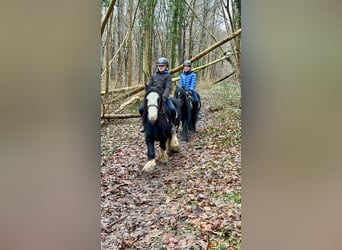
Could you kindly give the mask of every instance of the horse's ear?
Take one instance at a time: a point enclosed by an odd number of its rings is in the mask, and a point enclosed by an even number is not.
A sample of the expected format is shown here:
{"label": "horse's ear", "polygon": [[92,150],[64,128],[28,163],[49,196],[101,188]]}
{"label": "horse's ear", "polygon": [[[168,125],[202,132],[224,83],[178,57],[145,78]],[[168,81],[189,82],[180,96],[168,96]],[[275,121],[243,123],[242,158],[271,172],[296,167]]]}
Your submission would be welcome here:
{"label": "horse's ear", "polygon": [[144,85],[146,93],[148,91],[149,87],[148,83],[145,83]]}

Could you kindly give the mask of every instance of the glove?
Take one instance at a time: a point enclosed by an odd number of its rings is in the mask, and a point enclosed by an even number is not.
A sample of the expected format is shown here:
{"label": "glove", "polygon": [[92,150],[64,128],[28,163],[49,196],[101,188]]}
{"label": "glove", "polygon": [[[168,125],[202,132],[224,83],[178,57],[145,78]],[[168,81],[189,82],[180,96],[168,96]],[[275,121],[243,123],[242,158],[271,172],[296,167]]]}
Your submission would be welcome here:
{"label": "glove", "polygon": [[165,102],[167,98],[166,96],[162,96],[163,100],[163,102]]}

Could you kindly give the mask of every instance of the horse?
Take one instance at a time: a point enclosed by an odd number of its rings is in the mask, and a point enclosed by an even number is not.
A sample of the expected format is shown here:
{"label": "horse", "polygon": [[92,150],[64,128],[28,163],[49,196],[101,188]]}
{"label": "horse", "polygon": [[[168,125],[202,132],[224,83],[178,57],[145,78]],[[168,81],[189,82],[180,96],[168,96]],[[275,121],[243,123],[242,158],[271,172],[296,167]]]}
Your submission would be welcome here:
{"label": "horse", "polygon": [[159,141],[159,152],[157,160],[158,160],[162,163],[168,163],[168,157],[167,150],[173,153],[179,152],[180,148],[176,133],[171,133],[172,126],[170,120],[171,115],[164,102],[162,97],[162,93],[161,89],[154,86],[146,86],[146,94],[144,98],[144,104],[143,121],[145,137],[145,141],[148,149],[147,154],[148,161],[144,166],[142,170],[146,172],[153,172],[156,166],[155,151],[154,145],[155,141]]}
{"label": "horse", "polygon": [[180,109],[180,114],[178,119],[176,119],[176,123],[175,125],[179,127],[180,120],[182,123],[182,141],[184,141],[188,142],[189,140],[189,130],[192,131],[196,132],[196,125],[198,118],[198,114],[201,107],[200,95],[196,92],[196,93],[198,97],[198,104],[194,103],[192,95],[188,92],[186,92],[184,88],[180,87],[177,87],[174,92],[174,97],[172,100],[174,103],[177,109]]}

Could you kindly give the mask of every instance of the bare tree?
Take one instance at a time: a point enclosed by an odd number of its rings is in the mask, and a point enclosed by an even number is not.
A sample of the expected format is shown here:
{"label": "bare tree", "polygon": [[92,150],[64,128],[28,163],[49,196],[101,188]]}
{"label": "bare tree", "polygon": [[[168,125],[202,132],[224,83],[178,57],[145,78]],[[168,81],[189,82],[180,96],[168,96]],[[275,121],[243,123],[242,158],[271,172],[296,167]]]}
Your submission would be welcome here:
{"label": "bare tree", "polygon": [[128,46],[128,81],[127,79],[128,86],[132,86],[132,76],[133,66],[132,68],[133,62],[132,64],[133,58],[133,49],[132,34],[131,30],[133,25],[133,14],[132,16],[133,10],[133,0],[129,0],[129,27]]}
{"label": "bare tree", "polygon": [[[147,82],[155,65],[155,61],[159,56],[164,56],[170,59],[171,69],[171,75],[182,69],[179,65],[186,59],[191,59],[197,67],[203,65],[229,54],[235,55],[226,58],[239,73],[240,61],[240,35],[234,35],[240,28],[240,7],[241,1],[233,0],[159,0],[132,0],[126,1],[102,0],[107,8],[103,12],[101,27],[101,33],[103,46],[102,53],[102,68],[103,90],[108,91],[112,90],[111,84],[116,87],[124,87],[138,85]],[[222,61],[203,71],[198,75],[199,79],[207,77],[209,81],[215,76],[216,80],[223,77],[227,74],[227,62]],[[212,53],[206,52],[217,42],[230,35],[234,36],[235,38],[218,46]],[[111,95],[116,95],[114,91]]]}

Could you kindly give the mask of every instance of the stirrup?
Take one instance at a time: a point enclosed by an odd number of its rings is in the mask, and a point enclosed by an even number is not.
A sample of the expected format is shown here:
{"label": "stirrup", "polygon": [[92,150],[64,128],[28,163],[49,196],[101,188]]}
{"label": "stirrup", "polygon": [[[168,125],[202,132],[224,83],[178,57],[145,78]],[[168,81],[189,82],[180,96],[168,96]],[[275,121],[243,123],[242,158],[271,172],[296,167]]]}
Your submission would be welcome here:
{"label": "stirrup", "polygon": [[140,128],[139,132],[144,133],[144,127],[143,127],[141,128]]}

